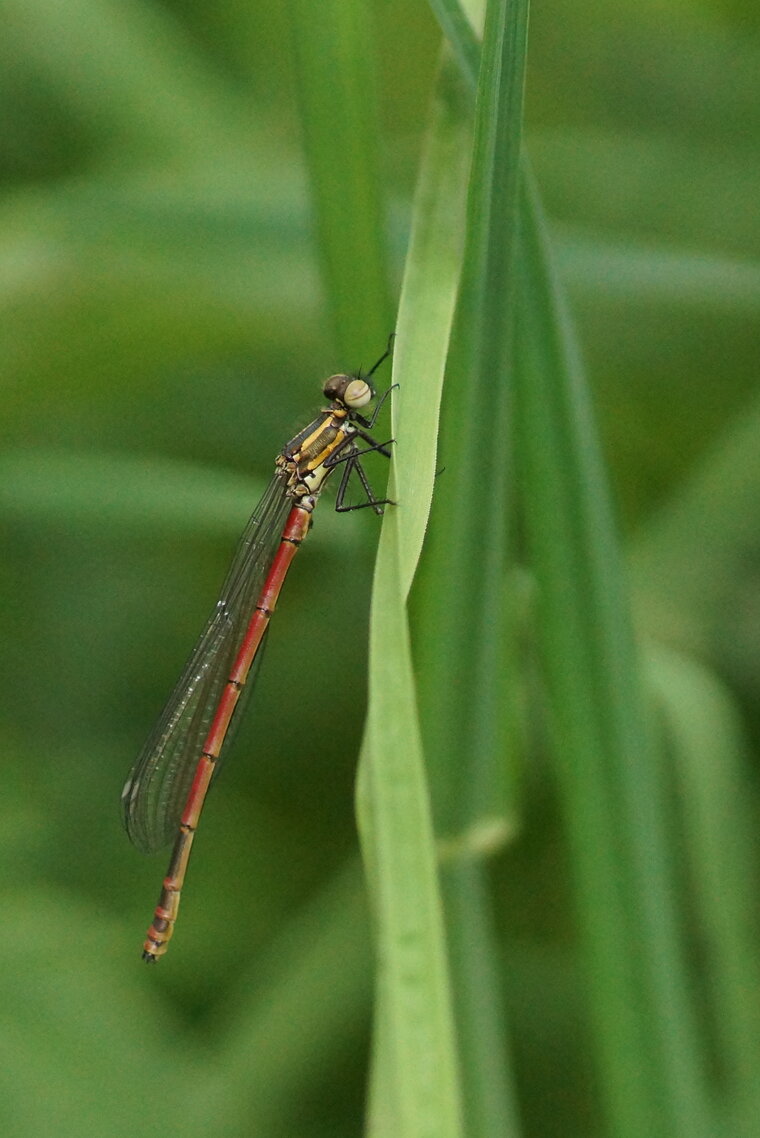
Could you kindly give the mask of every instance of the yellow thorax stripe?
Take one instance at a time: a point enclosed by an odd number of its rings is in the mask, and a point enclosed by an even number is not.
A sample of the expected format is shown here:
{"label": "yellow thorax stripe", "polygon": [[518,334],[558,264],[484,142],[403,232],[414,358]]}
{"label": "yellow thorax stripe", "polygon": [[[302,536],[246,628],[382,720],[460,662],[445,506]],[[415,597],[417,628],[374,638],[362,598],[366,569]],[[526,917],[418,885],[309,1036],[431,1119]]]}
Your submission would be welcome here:
{"label": "yellow thorax stripe", "polygon": [[308,452],[313,445],[319,443],[320,436],[328,432],[335,432],[333,437],[329,442],[322,446],[318,453],[307,462],[306,471],[313,471],[325,462],[345,438],[345,431],[342,426],[336,426],[334,417],[321,424],[306,438],[302,442],[299,448],[301,454]]}

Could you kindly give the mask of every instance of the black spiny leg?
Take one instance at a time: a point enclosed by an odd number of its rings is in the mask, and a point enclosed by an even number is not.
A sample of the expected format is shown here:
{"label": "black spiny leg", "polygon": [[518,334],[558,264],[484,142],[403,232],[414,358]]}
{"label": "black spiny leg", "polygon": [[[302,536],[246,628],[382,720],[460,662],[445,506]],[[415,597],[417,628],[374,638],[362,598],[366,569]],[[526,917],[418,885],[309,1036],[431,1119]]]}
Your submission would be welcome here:
{"label": "black spiny leg", "polygon": [[[325,462],[325,467],[332,468],[351,459],[375,452],[382,454],[386,458],[390,459],[391,455],[387,448],[394,443],[396,439],[390,439],[383,443],[379,443],[363,432],[358,430],[346,438]],[[356,437],[360,437],[368,443],[367,447],[359,449],[354,446],[353,441]],[[345,449],[346,453],[341,454]]]}
{"label": "black spiny leg", "polygon": [[[386,504],[396,504],[391,499],[377,499],[359,460],[362,455],[377,452],[390,459],[391,455],[387,448],[395,441],[391,439],[384,443],[378,443],[370,436],[362,431],[356,431],[354,435],[346,437],[332,455],[326,460],[325,465],[329,468],[333,468],[340,464],[346,464],[337,492],[335,508],[337,512],[346,512],[371,506],[378,515],[383,513],[382,506]],[[345,505],[345,498],[352,470],[357,471],[361,483],[367,497],[367,501],[353,505]],[[361,449],[357,448],[353,440],[357,435],[367,442],[368,446]]]}
{"label": "black spiny leg", "polygon": [[[336,512],[349,512],[371,506],[376,514],[380,515],[384,512],[382,507],[386,504],[396,504],[390,499],[377,499],[356,453],[345,456],[345,469],[341,478],[336,497]],[[367,501],[351,505],[345,505],[344,501],[352,470],[356,470],[363,488],[367,496]]]}
{"label": "black spiny leg", "polygon": [[352,416],[353,420],[358,423],[367,430],[372,430],[375,424],[384,403],[389,396],[391,391],[399,387],[399,384],[393,384],[385,391],[376,404],[371,418],[369,419],[356,413]]}
{"label": "black spiny leg", "polygon": [[372,367],[365,378],[370,378],[378,369],[385,360],[392,353],[394,340],[396,335],[393,331],[389,337],[385,351]]}

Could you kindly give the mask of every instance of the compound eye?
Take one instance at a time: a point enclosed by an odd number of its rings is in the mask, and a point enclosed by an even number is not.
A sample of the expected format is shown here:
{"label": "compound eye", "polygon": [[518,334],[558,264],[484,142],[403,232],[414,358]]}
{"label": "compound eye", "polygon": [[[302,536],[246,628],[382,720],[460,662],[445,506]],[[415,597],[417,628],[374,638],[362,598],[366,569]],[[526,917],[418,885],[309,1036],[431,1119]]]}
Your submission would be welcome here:
{"label": "compound eye", "polygon": [[352,409],[357,409],[365,406],[372,400],[374,393],[372,388],[365,380],[358,378],[354,378],[347,386],[342,398],[346,406]]}
{"label": "compound eye", "polygon": [[351,377],[344,374],[336,374],[327,379],[323,386],[323,393],[329,399],[334,401],[343,402],[346,388],[351,382]]}

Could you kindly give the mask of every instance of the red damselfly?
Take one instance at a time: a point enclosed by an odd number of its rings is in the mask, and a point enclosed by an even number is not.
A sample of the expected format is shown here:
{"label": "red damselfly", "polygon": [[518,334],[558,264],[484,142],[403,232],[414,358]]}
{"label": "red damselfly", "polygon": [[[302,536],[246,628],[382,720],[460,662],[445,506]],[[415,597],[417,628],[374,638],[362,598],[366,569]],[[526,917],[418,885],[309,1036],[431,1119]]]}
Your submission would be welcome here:
{"label": "red damselfly", "polygon": [[[284,446],[276,460],[274,476],[245,528],[216,605],[165,708],[132,769],[122,793],[123,818],[131,841],[141,850],[152,853],[175,839],[169,866],[143,949],[143,959],[152,962],[165,953],[175,924],[192,844],[208,788],[230,743],[231,727],[241,714],[243,691],[250,692],[271,616],[281,588],[298,547],[308,534],[313,510],[329,475],[343,465],[336,498],[336,511],[343,512],[370,506],[379,515],[390,500],[376,497],[361,463],[362,456],[373,451],[390,458],[389,442],[379,443],[370,435],[390,388],[377,403],[370,419],[360,413],[376,396],[369,379],[391,352],[393,336],[385,352],[366,376],[339,374],[327,379],[322,391],[331,404]],[[366,499],[355,505],[346,504],[349,481],[356,474]]]}

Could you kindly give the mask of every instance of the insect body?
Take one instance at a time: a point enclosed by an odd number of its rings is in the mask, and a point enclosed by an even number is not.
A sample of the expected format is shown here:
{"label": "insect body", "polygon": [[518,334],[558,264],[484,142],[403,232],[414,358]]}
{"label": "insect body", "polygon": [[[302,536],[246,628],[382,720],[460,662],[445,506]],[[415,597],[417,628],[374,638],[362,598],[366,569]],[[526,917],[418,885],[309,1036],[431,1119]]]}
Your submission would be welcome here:
{"label": "insect body", "polygon": [[[209,785],[217,770],[230,738],[232,721],[239,715],[241,696],[261,660],[261,650],[283,582],[298,548],[309,532],[312,514],[327,478],[342,466],[336,501],[339,513],[370,506],[379,515],[389,500],[375,496],[361,462],[362,455],[374,451],[390,458],[389,443],[379,443],[370,435],[387,391],[368,420],[361,412],[376,396],[369,379],[391,351],[392,337],[387,349],[366,377],[338,374],[327,380],[322,391],[331,404],[285,445],[276,459],[274,476],[245,529],[214,610],[164,710],[136,762],[122,792],[123,815],[128,835],[138,848],[151,853],[175,838],[170,863],[143,949],[143,958],[152,962],[165,953],[174,928],[192,844]],[[355,505],[345,504],[351,476],[357,475],[366,499]]]}

